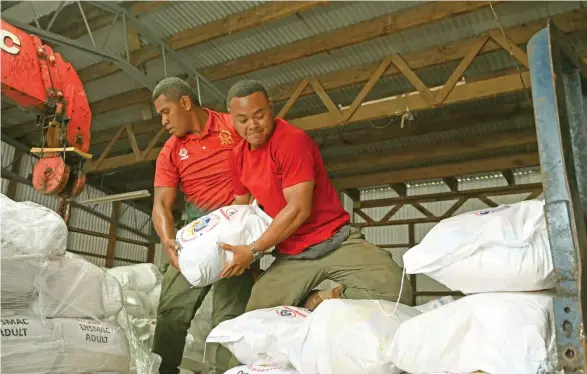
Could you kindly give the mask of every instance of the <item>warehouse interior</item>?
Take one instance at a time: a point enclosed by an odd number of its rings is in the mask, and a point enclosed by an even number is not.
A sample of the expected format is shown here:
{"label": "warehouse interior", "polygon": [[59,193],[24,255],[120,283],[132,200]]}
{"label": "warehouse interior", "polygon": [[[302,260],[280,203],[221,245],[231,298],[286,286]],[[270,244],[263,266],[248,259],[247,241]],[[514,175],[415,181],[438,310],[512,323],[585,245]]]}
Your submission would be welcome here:
{"label": "warehouse interior", "polygon": [[[182,77],[196,90],[204,107],[226,112],[226,92],[240,79],[256,79],[267,88],[277,115],[307,132],[319,146],[328,173],[354,223],[361,227],[369,241],[391,252],[395,261],[403,267],[402,255],[421,240],[441,220],[464,212],[540,198],[543,190],[530,77],[527,43],[550,20],[559,28],[579,56],[587,63],[587,3],[583,1],[523,2],[519,1],[439,2],[413,1],[281,1],[4,1],[0,4],[2,20],[38,37],[73,66],[82,80],[92,113],[90,161],[86,163],[87,183],[79,201],[147,189],[151,196],[110,203],[71,203],[67,250],[102,268],[145,263],[164,264],[166,257],[151,222],[155,161],[168,136],[154,108],[150,93],[160,79],[171,76]],[[58,211],[58,198],[39,194],[32,186],[31,175],[36,158],[29,150],[40,145],[41,132],[35,115],[3,100],[1,110],[2,166],[2,193],[15,201],[32,201]],[[423,275],[411,276],[414,306],[440,297],[462,295]],[[174,206],[174,217],[181,228],[185,201],[180,197]],[[263,267],[272,262],[265,257]]]}

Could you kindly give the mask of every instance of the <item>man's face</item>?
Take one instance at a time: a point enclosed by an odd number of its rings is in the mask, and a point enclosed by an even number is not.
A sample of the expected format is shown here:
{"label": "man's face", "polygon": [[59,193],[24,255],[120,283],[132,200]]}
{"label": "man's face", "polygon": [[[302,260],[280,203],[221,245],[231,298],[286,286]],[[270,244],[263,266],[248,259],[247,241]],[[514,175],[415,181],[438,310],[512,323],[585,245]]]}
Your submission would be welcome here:
{"label": "man's face", "polygon": [[260,92],[256,92],[248,96],[240,98],[233,98],[229,104],[230,111],[236,131],[250,144],[252,149],[255,149],[267,142],[271,135],[275,126],[275,122],[272,113],[272,106],[270,101]]}
{"label": "man's face", "polygon": [[154,103],[156,110],[161,116],[162,127],[163,125],[171,136],[182,137],[190,132],[191,126],[189,112],[191,108],[191,100],[185,96],[181,97],[179,101],[169,100],[167,96],[161,94],[155,101]]}

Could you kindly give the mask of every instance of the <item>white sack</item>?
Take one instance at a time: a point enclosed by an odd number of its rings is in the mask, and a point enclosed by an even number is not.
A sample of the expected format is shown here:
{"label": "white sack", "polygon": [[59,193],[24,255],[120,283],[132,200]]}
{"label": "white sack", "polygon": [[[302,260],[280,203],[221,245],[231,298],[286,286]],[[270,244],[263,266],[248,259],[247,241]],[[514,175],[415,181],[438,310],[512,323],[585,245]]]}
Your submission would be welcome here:
{"label": "white sack", "polygon": [[124,301],[123,305],[127,312],[129,316],[136,318],[145,319],[149,319],[154,317],[156,313],[156,310],[153,310],[146,292],[136,291],[124,289],[122,292]]}
{"label": "white sack", "polygon": [[11,257],[4,257],[0,260],[1,264],[1,268],[0,272],[1,278],[0,294],[2,307],[4,309],[26,309],[36,297],[37,281],[42,275],[45,270],[47,261],[47,256],[38,254],[36,255],[22,255]]}
{"label": "white sack", "polygon": [[234,245],[247,245],[258,239],[268,226],[265,220],[255,214],[253,207],[246,205],[234,205],[219,209],[192,222],[178,231],[176,239],[180,249],[178,257],[179,265],[182,273],[191,284],[196,287],[204,287],[218,281],[224,268],[232,259],[232,252],[225,251],[218,246],[219,242]]}
{"label": "white sack", "polygon": [[543,210],[544,201],[524,201],[519,203],[465,213],[441,221],[428,233],[420,243],[402,256],[407,274],[424,274],[452,289],[468,293],[507,291],[532,291],[549,289],[555,287],[556,280]]}
{"label": "white sack", "polygon": [[154,289],[162,281],[162,275],[155,264],[149,263],[140,263],[142,264],[137,264],[125,266],[119,266],[105,270],[118,281],[123,289],[148,292]]}
{"label": "white sack", "polygon": [[0,372],[4,373],[19,374],[34,374],[50,372],[54,367],[59,355],[59,350],[61,347],[61,339],[56,335],[54,336],[53,324],[49,321],[44,321],[38,317],[33,317],[17,315],[8,317],[2,316],[0,320],[1,322],[1,368]]}
{"label": "white sack", "polygon": [[297,374],[298,372],[293,369],[289,369],[272,366],[256,366],[252,365],[250,366],[244,365],[246,366],[241,366],[235,367],[225,372],[224,374]]}
{"label": "white sack", "polygon": [[445,296],[430,301],[424,304],[416,306],[413,308],[423,313],[430,311],[447,304],[455,301],[455,298],[451,296]]}
{"label": "white sack", "polygon": [[248,312],[236,318],[221,323],[211,331],[207,338],[206,343],[219,343],[226,347],[242,364],[251,365],[286,366],[289,361],[283,351],[283,347],[288,339],[301,327],[309,313],[308,309],[284,306],[264,309]]}
{"label": "white sack", "polygon": [[43,274],[37,281],[39,285],[39,297],[33,308],[35,313],[44,317],[89,317],[97,319],[103,319],[117,314],[122,308],[122,294],[120,286],[116,279],[108,274],[100,268],[82,258],[67,252],[63,257],[47,262],[47,266]]}
{"label": "white sack", "polygon": [[19,255],[42,255],[55,256],[64,254],[67,246],[68,231],[65,222],[57,213],[46,207],[32,202],[16,202],[0,193],[0,217],[2,224],[0,228],[1,249],[2,259]]}
{"label": "white sack", "polygon": [[123,330],[116,323],[98,322],[94,320],[74,319],[58,319],[52,320],[55,324],[55,330],[60,332],[63,337],[63,351],[61,359],[58,363],[57,369],[68,370],[75,373],[105,371],[128,373],[130,366],[130,351],[128,341]]}
{"label": "white sack", "polygon": [[63,219],[55,212],[41,205],[31,202],[16,202],[0,193],[0,253],[1,303],[4,308],[25,308],[31,301],[32,295],[35,289],[34,279],[42,273],[45,260],[49,257],[54,257],[64,254],[66,250],[68,230]]}
{"label": "white sack", "polygon": [[397,331],[391,348],[391,359],[400,369],[413,374],[440,372],[469,373],[479,370],[489,373],[508,373],[525,374],[552,373],[556,367],[557,357],[555,342],[552,298],[549,294],[531,293],[487,293],[467,296],[404,322]]}
{"label": "white sack", "polygon": [[123,331],[117,325],[104,322],[98,322],[91,320],[59,319],[44,319],[34,316],[24,316],[2,317],[1,364],[2,372],[14,374],[36,374],[48,372],[77,373],[110,371],[111,372],[128,373],[129,369],[129,346]]}
{"label": "white sack", "polygon": [[347,300],[331,299],[321,303],[294,334],[286,349],[290,361],[300,374],[398,374],[402,372],[391,362],[389,354],[395,332],[403,322],[422,313],[411,307],[399,304],[393,315],[396,303],[377,300]]}

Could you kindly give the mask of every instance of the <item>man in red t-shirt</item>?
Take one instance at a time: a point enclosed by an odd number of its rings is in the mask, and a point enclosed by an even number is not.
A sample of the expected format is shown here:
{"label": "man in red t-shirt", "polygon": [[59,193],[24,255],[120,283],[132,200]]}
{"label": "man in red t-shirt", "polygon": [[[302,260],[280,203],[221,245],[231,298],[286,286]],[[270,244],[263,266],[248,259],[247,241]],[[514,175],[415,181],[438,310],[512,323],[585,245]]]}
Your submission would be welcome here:
{"label": "man in red t-shirt", "polygon": [[[153,91],[153,99],[157,111],[161,116],[162,124],[171,135],[163,147],[157,159],[154,186],[153,224],[168,255],[170,265],[165,272],[162,284],[152,351],[163,357],[159,372],[165,374],[178,373],[183,354],[186,335],[196,312],[211,287],[195,288],[187,281],[178,268],[176,236],[172,211],[178,186],[182,189],[188,203],[186,207],[187,223],[221,207],[231,204],[234,199],[234,192],[228,159],[233,149],[241,139],[234,129],[230,115],[216,112],[201,107],[192,88],[181,79],[173,77],[162,80]],[[248,270],[236,277],[221,280],[213,286],[212,305],[212,320],[213,326],[244,313],[254,280]],[[217,372],[226,372],[231,355],[225,347],[218,347],[215,363]]]}
{"label": "man in red t-shirt", "polygon": [[[350,216],[344,209],[327,173],[318,147],[306,133],[282,119],[273,117],[271,103],[263,86],[254,81],[241,81],[230,89],[227,101],[236,131],[244,138],[234,150],[231,158],[236,204],[246,204],[252,195],[274,221],[257,241],[245,246],[220,245],[234,253],[234,261],[224,269],[223,277],[238,276],[268,249],[276,245],[275,261],[254,285],[247,311],[283,305],[304,306],[312,310],[322,301],[330,298],[399,300],[408,305],[411,301],[411,286],[398,265],[394,262],[390,253],[366,241],[361,233],[350,225]],[[323,281],[328,279],[343,285],[332,290],[312,291]]]}

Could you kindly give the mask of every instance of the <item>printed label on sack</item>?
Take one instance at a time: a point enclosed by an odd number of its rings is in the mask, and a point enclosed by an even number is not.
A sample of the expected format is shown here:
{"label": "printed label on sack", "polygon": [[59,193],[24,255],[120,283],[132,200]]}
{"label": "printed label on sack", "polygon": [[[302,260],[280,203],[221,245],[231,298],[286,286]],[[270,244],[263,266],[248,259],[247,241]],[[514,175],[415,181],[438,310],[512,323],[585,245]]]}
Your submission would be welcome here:
{"label": "printed label on sack", "polygon": [[28,331],[30,323],[28,319],[23,317],[18,318],[1,318],[1,337],[25,337],[29,336]]}
{"label": "printed label on sack", "polygon": [[480,216],[488,215],[488,214],[497,212],[505,210],[511,207],[511,205],[503,205],[493,208],[487,209],[474,212],[475,215]]}
{"label": "printed label on sack", "polygon": [[217,214],[213,213],[197,219],[185,227],[180,231],[179,236],[180,240],[184,242],[190,241],[201,236],[205,233],[209,232],[217,226],[220,222],[220,218]]}
{"label": "printed label on sack", "polygon": [[224,217],[229,220],[237,211],[237,209],[233,207],[229,207],[227,208],[223,208],[219,209],[219,210]]}
{"label": "printed label on sack", "polygon": [[75,319],[77,322],[80,334],[85,337],[85,342],[91,343],[104,344],[108,344],[110,338],[114,335],[114,331],[112,331],[112,328],[102,325],[97,322],[78,319]]}
{"label": "printed label on sack", "polygon": [[299,310],[287,307],[278,307],[280,308],[275,308],[275,312],[281,317],[288,317],[295,318],[296,316],[307,317],[307,315]]}

